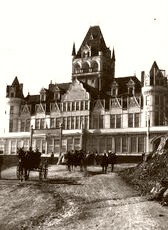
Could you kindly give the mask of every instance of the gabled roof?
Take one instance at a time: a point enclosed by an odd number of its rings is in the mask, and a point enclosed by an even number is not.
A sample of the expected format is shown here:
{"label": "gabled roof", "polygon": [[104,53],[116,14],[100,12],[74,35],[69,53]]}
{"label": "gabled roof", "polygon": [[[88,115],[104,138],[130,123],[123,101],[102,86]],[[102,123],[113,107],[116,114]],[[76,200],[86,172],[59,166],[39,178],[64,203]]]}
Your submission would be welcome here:
{"label": "gabled roof", "polygon": [[160,77],[164,77],[163,72],[163,70],[160,70],[156,62],[155,60],[150,70],[150,76],[153,77],[157,76]]}
{"label": "gabled roof", "polygon": [[40,95],[30,95],[28,94],[25,98],[25,99],[28,104],[33,104],[31,103],[35,104],[40,102]]}
{"label": "gabled roof", "polygon": [[125,77],[122,77],[113,79],[115,80],[118,85],[118,96],[123,96],[128,94],[128,85],[127,85],[130,80],[134,81],[135,85],[135,94],[138,93],[142,92],[141,91],[141,83],[137,77],[135,76],[129,76]]}
{"label": "gabled roof", "polygon": [[94,27],[90,27],[80,47],[77,53],[76,57],[79,58],[81,57],[81,50],[83,46],[87,45],[91,47],[92,53],[93,55],[94,53],[96,57],[97,56],[99,51],[106,52],[108,48],[107,48],[101,31],[99,26],[92,26]]}
{"label": "gabled roof", "polygon": [[65,83],[60,83],[56,85],[60,88],[59,89],[65,92],[67,91],[71,83],[72,82],[69,82]]}

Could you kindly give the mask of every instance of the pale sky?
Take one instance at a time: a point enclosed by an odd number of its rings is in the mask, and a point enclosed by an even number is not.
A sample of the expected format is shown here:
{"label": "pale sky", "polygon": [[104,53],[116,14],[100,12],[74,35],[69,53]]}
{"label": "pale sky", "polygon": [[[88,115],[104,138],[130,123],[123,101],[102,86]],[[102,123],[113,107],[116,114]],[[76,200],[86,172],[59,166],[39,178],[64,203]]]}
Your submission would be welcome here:
{"label": "pale sky", "polygon": [[[158,63],[159,68],[165,69],[168,74],[168,0],[69,0],[0,0],[0,82],[1,86],[0,97],[1,106],[4,102],[6,86],[11,84],[16,75],[20,82],[24,84],[24,95],[26,96],[28,91],[32,94],[38,94],[42,87],[47,87],[51,80],[55,83],[67,82],[71,81],[72,61],[71,55],[73,42],[75,42],[77,51],[80,46],[90,26],[99,25],[103,34],[107,47],[114,48],[116,57],[116,77],[135,75],[140,79],[140,75],[143,70],[148,73],[154,60]],[[4,108],[2,105],[0,111],[1,119],[0,123],[3,123]]]}

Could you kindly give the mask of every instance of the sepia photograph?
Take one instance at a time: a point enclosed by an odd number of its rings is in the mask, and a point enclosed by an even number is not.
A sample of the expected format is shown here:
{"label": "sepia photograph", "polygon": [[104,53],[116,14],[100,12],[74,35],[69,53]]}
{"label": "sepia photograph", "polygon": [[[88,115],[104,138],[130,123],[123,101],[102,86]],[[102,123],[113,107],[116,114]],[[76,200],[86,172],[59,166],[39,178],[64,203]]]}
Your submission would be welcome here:
{"label": "sepia photograph", "polygon": [[0,0],[0,163],[0,230],[149,230],[167,230],[168,222],[168,30],[168,0],[83,0]]}

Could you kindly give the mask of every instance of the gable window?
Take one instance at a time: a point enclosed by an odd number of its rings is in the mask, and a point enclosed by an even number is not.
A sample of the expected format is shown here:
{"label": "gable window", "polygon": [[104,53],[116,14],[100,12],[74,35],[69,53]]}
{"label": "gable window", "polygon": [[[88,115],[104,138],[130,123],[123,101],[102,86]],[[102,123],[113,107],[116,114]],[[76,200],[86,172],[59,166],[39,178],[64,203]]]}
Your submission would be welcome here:
{"label": "gable window", "polygon": [[46,110],[46,104],[45,104],[39,103],[41,104],[36,104],[35,107],[36,113],[44,113]]}

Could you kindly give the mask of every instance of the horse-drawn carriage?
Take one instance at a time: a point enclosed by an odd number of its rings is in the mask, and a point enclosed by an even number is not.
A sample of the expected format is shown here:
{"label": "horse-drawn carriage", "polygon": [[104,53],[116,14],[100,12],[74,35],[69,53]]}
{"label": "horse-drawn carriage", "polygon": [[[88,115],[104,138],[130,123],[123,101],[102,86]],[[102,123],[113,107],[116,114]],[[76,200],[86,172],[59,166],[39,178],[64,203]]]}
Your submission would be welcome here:
{"label": "horse-drawn carriage", "polygon": [[18,162],[16,173],[18,180],[19,178],[22,182],[23,179],[28,180],[30,171],[35,171],[39,172],[39,180],[45,179],[47,178],[48,170],[48,164],[47,160],[42,160],[41,158],[41,154],[38,150],[34,151],[30,148],[29,151],[24,151],[24,149],[23,148],[19,148],[17,152],[19,161]]}

